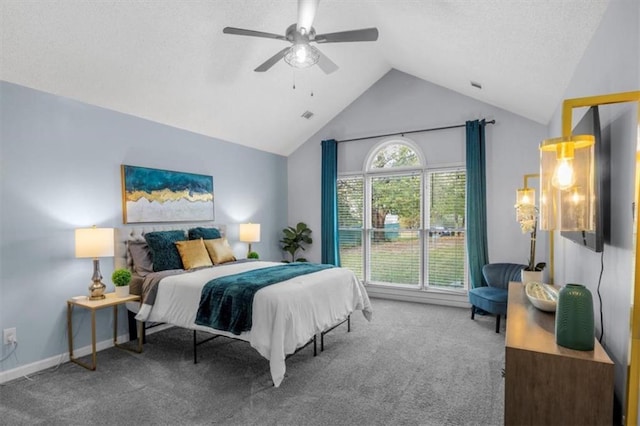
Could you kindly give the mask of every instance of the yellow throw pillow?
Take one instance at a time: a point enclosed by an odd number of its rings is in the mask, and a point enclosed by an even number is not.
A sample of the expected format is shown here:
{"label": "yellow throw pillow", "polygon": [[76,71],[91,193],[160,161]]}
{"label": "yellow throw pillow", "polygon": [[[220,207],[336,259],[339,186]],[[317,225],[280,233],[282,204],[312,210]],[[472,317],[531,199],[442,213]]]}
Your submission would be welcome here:
{"label": "yellow throw pillow", "polygon": [[181,258],[185,270],[186,269],[193,269],[203,267],[212,266],[212,263],[202,239],[194,240],[179,241],[175,243]]}
{"label": "yellow throw pillow", "polygon": [[222,264],[227,262],[236,261],[233,251],[228,243],[226,238],[219,238],[215,239],[205,240],[204,244],[214,265]]}

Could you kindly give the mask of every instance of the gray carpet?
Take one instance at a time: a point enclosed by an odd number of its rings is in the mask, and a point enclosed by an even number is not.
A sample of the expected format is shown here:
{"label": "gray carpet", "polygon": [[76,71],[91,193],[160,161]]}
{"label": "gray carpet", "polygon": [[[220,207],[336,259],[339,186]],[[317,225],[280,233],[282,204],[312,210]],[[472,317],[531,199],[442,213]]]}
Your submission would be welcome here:
{"label": "gray carpet", "polygon": [[358,311],[353,317],[351,334],[342,325],[325,338],[325,351],[314,357],[311,345],[287,360],[287,375],[279,388],[272,387],[267,361],[246,343],[222,338],[199,347],[199,364],[192,363],[191,331],[173,328],[150,335],[142,355],[113,348],[98,352],[98,371],[92,372],[69,362],[54,370],[44,371],[28,379],[21,378],[0,386],[0,424],[134,424],[349,425],[497,425],[502,424],[504,384],[500,373],[504,363],[504,333],[494,333],[495,317],[477,316],[473,322],[465,309],[373,299],[374,319],[369,324]]}

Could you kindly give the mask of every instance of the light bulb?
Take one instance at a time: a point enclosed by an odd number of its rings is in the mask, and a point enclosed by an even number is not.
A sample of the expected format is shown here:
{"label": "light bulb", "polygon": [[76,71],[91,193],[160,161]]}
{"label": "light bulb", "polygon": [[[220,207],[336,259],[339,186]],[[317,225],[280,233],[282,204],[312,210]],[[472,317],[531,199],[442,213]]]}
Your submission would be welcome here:
{"label": "light bulb", "polygon": [[307,50],[305,45],[297,45],[295,49],[295,57],[297,62],[299,63],[303,63],[306,61],[307,57]]}
{"label": "light bulb", "polygon": [[575,184],[576,179],[575,174],[573,168],[572,159],[564,158],[559,160],[554,170],[552,178],[552,185],[557,188],[561,190],[565,190],[571,187]]}
{"label": "light bulb", "polygon": [[528,196],[528,195],[525,194],[522,198],[521,203],[524,204],[530,204],[531,202]]}
{"label": "light bulb", "polygon": [[576,205],[580,202],[580,198],[581,198],[577,190],[573,192],[572,196],[572,200]]}

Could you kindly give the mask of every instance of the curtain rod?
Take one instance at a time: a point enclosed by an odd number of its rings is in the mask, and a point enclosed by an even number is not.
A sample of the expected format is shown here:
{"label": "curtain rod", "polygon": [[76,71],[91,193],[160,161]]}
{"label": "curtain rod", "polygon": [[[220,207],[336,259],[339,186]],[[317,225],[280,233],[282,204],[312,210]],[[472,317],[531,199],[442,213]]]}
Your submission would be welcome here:
{"label": "curtain rod", "polygon": [[[367,139],[371,139],[375,138],[391,136],[400,135],[404,136],[406,134],[425,132],[458,128],[467,126],[465,124],[458,124],[460,125],[455,125],[440,127],[425,129],[407,131],[384,134],[357,138],[348,139],[337,141],[337,143],[356,141]],[[489,121],[485,121],[485,124],[495,124],[496,122],[494,119]]]}

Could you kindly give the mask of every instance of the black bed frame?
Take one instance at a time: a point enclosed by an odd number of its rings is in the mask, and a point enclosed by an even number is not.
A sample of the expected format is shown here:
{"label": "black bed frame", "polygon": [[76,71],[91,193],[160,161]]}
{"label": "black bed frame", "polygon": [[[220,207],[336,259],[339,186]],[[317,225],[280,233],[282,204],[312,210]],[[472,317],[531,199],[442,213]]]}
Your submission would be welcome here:
{"label": "black bed frame", "polygon": [[[222,335],[212,335],[200,341],[197,338],[197,331],[193,329],[193,346],[194,364],[197,364],[197,347],[214,339],[220,337],[235,338]],[[342,324],[347,323],[347,332],[351,331],[350,313],[346,318],[324,331],[320,333],[320,352],[324,351],[324,336]],[[132,341],[137,339],[137,329],[135,317],[136,313],[128,310],[129,339]],[[314,335],[309,341],[302,346],[296,349],[294,353],[287,355],[285,359],[297,353],[312,343],[314,348],[314,356],[317,356],[317,335]],[[159,323],[144,323],[142,329],[142,340],[143,344],[146,343],[146,330],[163,324]],[[234,339],[238,341],[242,339]]]}

